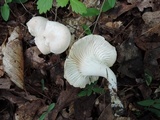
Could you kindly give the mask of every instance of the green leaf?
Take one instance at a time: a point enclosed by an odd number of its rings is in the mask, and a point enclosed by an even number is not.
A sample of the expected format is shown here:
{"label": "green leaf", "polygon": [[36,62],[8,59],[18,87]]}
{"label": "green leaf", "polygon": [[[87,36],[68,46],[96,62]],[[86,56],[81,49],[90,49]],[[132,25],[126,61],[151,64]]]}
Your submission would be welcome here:
{"label": "green leaf", "polygon": [[92,89],[88,89],[87,92],[87,96],[90,96],[92,93],[93,92]]}
{"label": "green leaf", "polygon": [[147,85],[149,86],[151,84],[152,80],[152,76],[145,72],[145,80]]}
{"label": "green leaf", "polygon": [[88,35],[92,33],[88,25],[82,25],[82,27],[87,35]]}
{"label": "green leaf", "polygon": [[116,0],[107,0],[109,5],[113,8],[115,6]]}
{"label": "green leaf", "polygon": [[86,8],[85,4],[84,4],[81,2],[77,0],[70,0],[70,4],[72,8],[72,11],[77,12],[75,13],[83,14],[87,12],[87,8]]}
{"label": "green leaf", "polygon": [[39,120],[44,120],[47,114],[55,107],[55,103],[51,103],[53,104],[50,104],[46,112],[43,113],[39,118]]}
{"label": "green leaf", "polygon": [[160,99],[156,99],[153,101],[157,104],[160,104]]}
{"label": "green leaf", "polygon": [[98,9],[94,8],[87,8],[87,12],[81,15],[84,16],[95,16],[99,15],[100,11]]}
{"label": "green leaf", "polygon": [[56,0],[57,4],[57,6],[64,7],[68,4],[69,0]]}
{"label": "green leaf", "polygon": [[160,109],[160,104],[153,104],[152,107],[157,108],[155,109]]}
{"label": "green leaf", "polygon": [[6,0],[5,4],[6,3],[11,3],[13,1],[11,0]]}
{"label": "green leaf", "polygon": [[38,9],[40,14],[45,13],[51,9],[52,8],[53,0],[38,0],[37,3],[37,9]]}
{"label": "green leaf", "polygon": [[159,110],[152,108],[145,108],[145,109],[150,111],[156,115],[158,117],[160,117],[160,110]]}
{"label": "green leaf", "polygon": [[6,21],[9,19],[10,11],[10,9],[7,3],[6,3],[2,6],[1,7],[1,14],[2,18]]}
{"label": "green leaf", "polygon": [[104,89],[105,88],[95,87],[94,86],[93,91],[96,93],[103,94],[105,92]]}
{"label": "green leaf", "polygon": [[39,118],[39,120],[44,120],[47,114],[47,112],[44,112]]}
{"label": "green leaf", "polygon": [[19,3],[24,3],[28,1],[29,0],[12,0],[12,2]]}
{"label": "green leaf", "polygon": [[88,91],[84,90],[79,93],[78,94],[79,97],[87,96],[87,92]]}
{"label": "green leaf", "polygon": [[139,105],[148,107],[154,104],[154,100],[149,100],[151,99],[147,100],[144,100],[136,103],[140,104]]}
{"label": "green leaf", "polygon": [[102,7],[102,12],[105,12],[109,10],[114,7],[116,0],[106,0],[103,6]]}
{"label": "green leaf", "polygon": [[55,106],[55,103],[51,103],[53,104],[50,104],[47,110],[48,114]]}

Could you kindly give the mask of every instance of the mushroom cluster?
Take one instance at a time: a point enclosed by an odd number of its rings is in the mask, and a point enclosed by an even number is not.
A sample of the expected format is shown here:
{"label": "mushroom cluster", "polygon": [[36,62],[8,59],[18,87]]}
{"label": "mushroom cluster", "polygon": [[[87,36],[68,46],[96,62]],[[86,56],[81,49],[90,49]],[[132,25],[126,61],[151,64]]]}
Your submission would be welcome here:
{"label": "mushroom cluster", "polygon": [[84,88],[86,85],[98,80],[99,76],[106,78],[108,81],[108,87],[110,91],[111,99],[111,103],[112,107],[117,107],[121,108],[118,110],[122,111],[123,110],[123,106],[120,100],[117,95],[117,82],[116,77],[114,73],[110,68],[115,62],[117,57],[117,53],[115,47],[114,47],[101,36],[99,35],[92,35],[92,34],[84,37],[75,42],[72,46],[68,57],[65,61],[64,68],[64,77],[69,83],[75,87],[77,87]]}
{"label": "mushroom cluster", "polygon": [[43,17],[39,16],[34,16],[36,17],[32,17],[27,23],[27,26],[29,31],[31,35],[35,37],[35,43],[40,51],[44,54],[48,54],[52,52],[53,53],[55,54],[59,54],[65,51],[68,47],[70,43],[71,38],[71,34],[68,28],[64,25],[58,22],[53,21],[49,21],[49,20]]}

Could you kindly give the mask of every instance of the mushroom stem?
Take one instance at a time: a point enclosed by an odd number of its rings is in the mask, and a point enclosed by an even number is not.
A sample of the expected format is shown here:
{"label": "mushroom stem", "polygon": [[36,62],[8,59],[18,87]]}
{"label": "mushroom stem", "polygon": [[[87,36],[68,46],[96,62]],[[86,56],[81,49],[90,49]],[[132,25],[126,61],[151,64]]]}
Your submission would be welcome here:
{"label": "mushroom stem", "polygon": [[[95,61],[91,60],[89,61],[91,62],[87,61],[82,62],[86,64],[83,64],[83,67],[81,64],[81,66],[83,69],[80,68],[81,73],[86,76],[100,76],[106,78],[108,81],[108,87],[110,92],[111,98],[111,107],[114,108],[118,108],[120,109],[116,109],[116,113],[120,114],[118,113],[123,112],[123,105],[118,96],[117,95],[117,80],[115,75],[113,71],[107,66],[103,64],[101,64]],[[95,69],[90,69],[91,67]],[[85,65],[85,70],[84,68]]]}

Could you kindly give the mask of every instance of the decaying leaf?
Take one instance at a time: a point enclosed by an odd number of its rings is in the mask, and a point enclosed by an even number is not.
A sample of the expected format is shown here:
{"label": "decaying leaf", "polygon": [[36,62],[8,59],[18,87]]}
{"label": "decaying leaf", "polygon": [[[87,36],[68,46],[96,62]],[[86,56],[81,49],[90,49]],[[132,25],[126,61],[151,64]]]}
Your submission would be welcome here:
{"label": "decaying leaf", "polygon": [[79,88],[76,88],[68,84],[66,86],[66,90],[62,90],[59,96],[56,104],[54,109],[51,114],[50,117],[51,118],[54,120],[56,120],[58,114],[63,108],[67,106],[73,101],[77,99],[79,97],[77,95],[80,90]]}
{"label": "decaying leaf", "polygon": [[144,19],[146,26],[147,24],[147,30],[141,34],[146,34],[147,32],[150,36],[151,35],[155,33],[157,33],[160,37],[160,11],[157,11],[153,12],[146,12],[142,15],[143,21]]}
{"label": "decaying leaf", "polygon": [[140,11],[143,11],[145,7],[146,8],[151,7],[153,8],[154,4],[153,5],[153,0],[127,0],[127,2],[133,4],[138,3],[137,6]]}
{"label": "decaying leaf", "polygon": [[94,104],[96,97],[96,95],[90,95],[92,96],[87,96],[80,98],[76,100],[75,100],[74,104],[75,118],[77,120],[92,119],[93,119],[91,115],[91,114]]}
{"label": "decaying leaf", "polygon": [[41,54],[41,53],[37,47],[38,46],[33,46],[35,47],[31,47],[27,49],[25,53],[26,58],[26,62],[25,60],[26,64],[29,64],[31,68],[32,67],[38,69],[39,69],[41,65],[42,67],[45,62],[46,61],[42,58],[38,56]]}
{"label": "decaying leaf", "polygon": [[146,12],[142,15],[142,19],[146,22],[144,23],[148,25],[148,26],[152,27],[160,23],[160,11],[156,11],[154,12]]}
{"label": "decaying leaf", "polygon": [[6,72],[12,82],[16,84],[19,88],[24,89],[24,72],[23,55],[22,43],[20,42],[23,42],[18,39],[19,35],[18,32],[19,34],[19,27],[15,27],[15,28],[8,39],[8,42],[7,40],[5,41],[4,42],[2,46],[3,60],[4,71]]}
{"label": "decaying leaf", "polygon": [[3,89],[10,89],[11,83],[12,82],[8,79],[0,78],[0,88]]}
{"label": "decaying leaf", "polygon": [[38,120],[38,116],[39,116],[44,112],[40,110],[43,109],[45,107],[42,102],[42,100],[38,99],[39,100],[35,100],[31,102],[26,102],[26,103],[22,105],[22,104],[18,106],[18,108],[15,114],[15,120]]}
{"label": "decaying leaf", "polygon": [[1,78],[4,74],[4,72],[2,60],[2,47],[0,45],[0,76]]}

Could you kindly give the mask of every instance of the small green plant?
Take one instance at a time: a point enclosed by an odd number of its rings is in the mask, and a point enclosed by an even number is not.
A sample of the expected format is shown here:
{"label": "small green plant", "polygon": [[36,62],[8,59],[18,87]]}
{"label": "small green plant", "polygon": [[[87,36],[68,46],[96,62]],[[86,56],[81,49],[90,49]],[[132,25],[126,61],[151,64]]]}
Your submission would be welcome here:
{"label": "small green plant", "polygon": [[[104,12],[105,12],[110,9],[114,7],[116,2],[116,0],[104,0],[104,3],[102,7],[102,10],[98,10],[97,8],[87,8],[85,4],[78,0],[56,0],[57,6],[58,7],[66,7],[69,3],[71,7],[74,12],[82,15],[83,16],[95,16],[99,15],[101,11]],[[37,3],[37,9],[38,9],[40,14],[45,13],[51,9],[52,8],[53,0],[38,0]]]}
{"label": "small green plant", "polygon": [[145,70],[144,77],[145,81],[148,86],[151,84],[153,79],[152,80],[152,75],[148,72]]}
{"label": "small green plant", "polygon": [[83,31],[84,29],[85,34],[90,35],[88,34],[92,34],[90,27],[88,25],[84,24],[83,26],[82,24]]}
{"label": "small green plant", "polygon": [[154,100],[152,99],[147,99],[149,100],[144,100],[136,103],[144,107],[144,109],[149,111],[153,113],[158,117],[160,117],[160,99],[156,99]]}
{"label": "small green plant", "polygon": [[16,3],[24,3],[28,1],[26,0],[5,0],[5,2],[3,6],[0,6],[0,11],[2,18],[6,21],[8,21],[10,14],[10,10],[9,3],[13,2]]}
{"label": "small green plant", "polygon": [[51,110],[53,110],[55,106],[55,103],[51,103],[53,104],[50,104],[47,110],[47,111],[44,112],[39,118],[39,120],[44,120],[46,116],[50,111],[51,113]]}
{"label": "small green plant", "polygon": [[[86,13],[86,9],[87,9],[85,5],[86,4],[84,4],[78,0],[56,0],[57,4],[57,7],[66,7],[68,3],[70,3],[72,10],[73,11],[80,14]],[[53,0],[38,0],[37,3],[37,9],[38,9],[40,14],[45,13],[51,9],[52,8]]]}
{"label": "small green plant", "polygon": [[104,88],[99,88],[101,87],[96,86],[97,82],[95,82],[91,84],[86,86],[78,95],[79,97],[88,96],[89,96],[93,93],[103,94],[105,92]]}
{"label": "small green plant", "polygon": [[116,0],[105,0],[105,1],[102,7],[102,12],[105,12],[109,10],[115,6]]}

